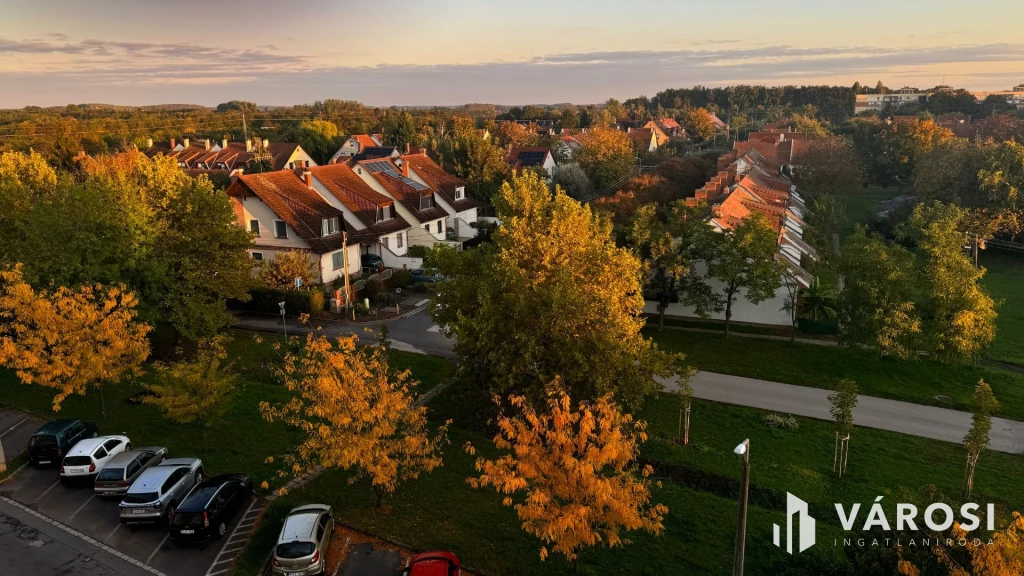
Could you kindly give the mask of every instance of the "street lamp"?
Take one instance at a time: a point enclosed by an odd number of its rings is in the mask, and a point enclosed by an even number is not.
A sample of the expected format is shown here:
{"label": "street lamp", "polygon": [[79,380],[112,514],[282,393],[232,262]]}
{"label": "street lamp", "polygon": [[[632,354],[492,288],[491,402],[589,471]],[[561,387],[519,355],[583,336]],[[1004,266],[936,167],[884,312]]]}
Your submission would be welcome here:
{"label": "street lamp", "polygon": [[743,576],[746,526],[750,470],[750,440],[746,439],[734,449],[734,453],[743,457],[743,472],[740,490],[739,511],[734,552],[733,576]]}
{"label": "street lamp", "polygon": [[285,306],[286,302],[278,302],[281,314],[285,340],[287,341],[287,329],[286,325]]}

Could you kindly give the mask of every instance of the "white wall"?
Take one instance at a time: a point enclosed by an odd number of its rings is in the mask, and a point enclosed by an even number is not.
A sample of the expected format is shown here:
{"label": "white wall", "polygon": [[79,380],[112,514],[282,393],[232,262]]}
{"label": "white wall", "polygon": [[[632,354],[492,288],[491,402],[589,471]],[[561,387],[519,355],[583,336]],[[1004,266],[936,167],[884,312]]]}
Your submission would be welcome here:
{"label": "white wall", "polygon": [[264,247],[309,249],[308,244],[298,236],[292,228],[286,224],[287,238],[275,238],[275,221],[280,219],[274,211],[256,196],[248,196],[243,199],[237,199],[242,207],[243,211],[243,220],[242,225],[246,231],[250,231],[250,220],[255,219],[259,221],[260,229],[260,236],[254,238],[256,246]]}
{"label": "white wall", "polygon": [[[429,224],[429,233],[436,240],[444,240],[446,236],[445,229],[446,229],[445,218],[428,221],[421,221],[396,198],[390,194],[384,186],[379,183],[373,175],[357,166],[354,170],[369,186],[379,193],[395,200],[393,209],[414,227],[409,231],[408,238],[412,244],[427,244],[422,234],[413,233],[417,228],[421,231],[425,231],[424,226]],[[437,232],[437,221],[442,221],[441,232]],[[437,199],[438,195],[434,195],[435,205],[439,205]]]}
{"label": "white wall", "polygon": [[[333,261],[333,251],[320,256],[319,260],[322,278],[324,283],[329,283],[344,276],[344,269],[340,267],[334,270]],[[348,245],[348,267],[350,276],[359,274],[361,270],[360,247],[357,243]]]}

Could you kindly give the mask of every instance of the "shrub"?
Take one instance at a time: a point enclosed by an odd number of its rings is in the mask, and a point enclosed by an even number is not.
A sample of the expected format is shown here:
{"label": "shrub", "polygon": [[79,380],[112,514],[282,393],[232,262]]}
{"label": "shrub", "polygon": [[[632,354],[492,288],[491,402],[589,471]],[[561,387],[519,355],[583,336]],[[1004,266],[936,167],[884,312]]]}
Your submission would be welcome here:
{"label": "shrub", "polygon": [[408,257],[421,258],[425,258],[429,250],[426,246],[422,245],[413,245],[408,247],[407,251]]}
{"label": "shrub", "polygon": [[426,283],[414,283],[411,288],[413,292],[419,294],[426,293],[428,290]]}
{"label": "shrub", "polygon": [[395,297],[392,293],[388,292],[381,292],[374,297],[374,301],[378,307],[387,306],[394,306],[397,301]]}
{"label": "shrub", "polygon": [[379,279],[373,279],[367,280],[363,292],[363,296],[370,299],[371,301],[375,299],[377,295],[383,291],[383,286]]}
{"label": "shrub", "polygon": [[320,315],[324,310],[325,298],[324,294],[321,290],[315,289],[310,291],[310,309],[309,313],[314,317]]}
{"label": "shrub", "polygon": [[791,415],[783,416],[775,413],[771,413],[763,417],[763,421],[765,425],[771,428],[786,430],[793,430],[798,429],[799,425],[795,418]]}
{"label": "shrub", "polygon": [[357,302],[354,306],[355,311],[357,315],[368,315],[370,312],[370,308],[361,302]]}
{"label": "shrub", "polygon": [[405,288],[413,283],[412,275],[411,271],[402,269],[394,269],[391,281],[392,287]]}
{"label": "shrub", "polygon": [[[309,290],[285,290],[263,287],[258,287],[250,290],[250,300],[246,302],[230,301],[229,306],[236,309],[258,312],[280,314],[280,309],[278,303],[284,301],[287,314],[312,313],[313,308],[312,299],[312,294],[319,292],[319,287]],[[323,297],[321,293],[320,310],[323,310]]]}

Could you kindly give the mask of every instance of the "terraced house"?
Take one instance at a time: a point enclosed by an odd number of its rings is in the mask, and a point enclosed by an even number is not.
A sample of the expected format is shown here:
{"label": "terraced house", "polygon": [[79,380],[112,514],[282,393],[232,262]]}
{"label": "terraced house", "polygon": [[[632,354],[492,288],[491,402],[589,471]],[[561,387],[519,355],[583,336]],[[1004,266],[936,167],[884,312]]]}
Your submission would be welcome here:
{"label": "terraced house", "polygon": [[175,139],[165,142],[155,143],[150,139],[143,153],[150,158],[161,155],[175,159],[179,167],[194,176],[199,174],[233,176],[246,171],[253,160],[263,163],[266,171],[274,171],[316,166],[312,158],[297,143],[273,142],[264,139],[256,141],[250,139],[243,142],[234,142],[224,138],[219,143],[209,139],[192,140],[184,137],[180,142]]}

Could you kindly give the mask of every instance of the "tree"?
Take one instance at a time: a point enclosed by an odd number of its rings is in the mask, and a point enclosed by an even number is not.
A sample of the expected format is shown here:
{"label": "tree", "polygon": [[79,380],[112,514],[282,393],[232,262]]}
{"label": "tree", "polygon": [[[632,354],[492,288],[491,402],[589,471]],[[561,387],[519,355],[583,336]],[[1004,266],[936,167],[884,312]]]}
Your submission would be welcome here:
{"label": "tree", "polygon": [[817,140],[829,138],[833,134],[818,119],[811,115],[807,114],[794,113],[792,116],[794,127],[794,131],[805,133],[810,140]]}
{"label": "tree", "polygon": [[999,405],[989,385],[980,379],[972,396],[972,425],[963,440],[967,455],[964,490],[966,499],[970,499],[973,487],[974,474],[977,462],[981,452],[988,448],[990,441],[990,433],[992,425],[992,417],[999,409]]}
{"label": "tree", "polygon": [[698,306],[698,311],[706,313],[707,309],[725,312],[725,336],[729,336],[733,304],[741,293],[754,305],[774,297],[781,284],[785,265],[775,259],[777,248],[777,233],[765,216],[758,213],[753,213],[741,221],[733,230],[719,234],[716,242],[709,243],[706,252],[707,276],[719,280],[722,285],[718,294],[704,307]]}
{"label": "tree", "polygon": [[791,342],[795,342],[796,335],[799,325],[799,310],[801,285],[798,276],[791,270],[787,268],[782,275],[782,287],[786,290],[786,295],[780,311],[786,312],[790,319],[791,325]]}
{"label": "tree", "polygon": [[881,129],[880,134],[879,148],[881,167],[889,178],[900,185],[906,185],[912,182],[914,167],[919,157],[936,147],[952,141],[954,136],[950,130],[939,126],[932,120],[913,119],[909,121],[897,121]]}
{"label": "tree", "polygon": [[694,191],[703,186],[708,179],[711,166],[709,162],[700,156],[687,156],[680,158],[670,158],[659,163],[656,169],[657,174],[663,177],[672,190],[671,199],[681,199],[693,195]]}
{"label": "tree", "polygon": [[848,459],[850,436],[854,426],[853,411],[858,402],[858,388],[854,381],[844,379],[840,382],[835,391],[828,395],[830,406],[830,413],[834,421],[835,438],[834,459],[834,470],[840,478],[846,470]]}
{"label": "tree", "polygon": [[[991,543],[971,539],[967,531],[963,529],[959,523],[955,523],[948,539],[936,538],[937,544],[932,548],[932,552],[941,566],[947,570],[950,576],[1015,576],[1024,573],[1024,516],[1015,511],[1011,514],[1013,519],[1005,530],[996,532],[991,535]],[[902,559],[902,553],[897,568],[901,576],[921,576],[921,571],[909,561]],[[965,542],[962,546],[958,544],[951,547],[952,542]]]}
{"label": "tree", "polygon": [[65,287],[36,291],[22,279],[20,264],[11,269],[0,271],[0,364],[12,370],[22,382],[56,389],[57,393],[53,400],[53,411],[60,411],[62,401],[72,394],[84,395],[89,386],[97,390],[101,401],[101,413],[105,416],[104,386],[125,377],[136,377],[142,374],[141,366],[149,354],[149,345],[146,335],[150,330],[150,326],[136,321],[137,298],[122,285],[113,286],[91,285],[74,290]]}
{"label": "tree", "polygon": [[412,116],[407,110],[389,113],[384,122],[383,127],[383,134],[384,142],[389,146],[393,146],[398,148],[404,152],[406,146],[416,144],[418,138],[418,134],[415,121]]}
{"label": "tree", "polygon": [[[515,494],[522,492],[525,497],[514,506],[525,531],[543,541],[539,557],[544,560],[551,551],[578,563],[579,555],[585,547],[601,544],[609,548],[630,544],[620,533],[639,530],[659,535],[663,530],[662,520],[669,510],[663,504],[650,504],[650,476],[653,471],[649,465],[640,468],[635,464],[641,442],[646,441],[646,424],[622,412],[607,394],[592,403],[582,402],[574,408],[568,394],[556,388],[550,391],[544,412],[537,412],[523,396],[509,396],[509,403],[518,413],[512,416],[502,414],[497,421],[499,431],[492,440],[502,455],[495,459],[477,458],[475,468],[480,475],[466,480],[473,488],[492,487],[504,496],[504,506],[512,506]],[[475,449],[467,443],[467,451],[473,455]]]}
{"label": "tree", "polygon": [[554,170],[552,178],[552,184],[560,187],[571,197],[575,199],[583,199],[592,191],[592,187],[589,178],[586,173],[578,164],[571,163],[557,166]]}
{"label": "tree", "polygon": [[852,193],[861,187],[864,176],[862,167],[850,141],[841,137],[832,136],[817,140],[808,141],[795,162],[798,166],[793,170],[793,181],[800,190],[813,197],[835,195],[846,195]]}
{"label": "tree", "polygon": [[563,110],[561,116],[559,123],[562,129],[569,129],[571,130],[579,127],[580,121],[580,117],[575,107],[570,105]]}
{"label": "tree", "polygon": [[844,280],[844,289],[839,298],[839,315],[840,337],[846,345],[863,345],[874,349],[882,356],[894,356],[906,359],[915,357],[921,332],[921,318],[913,299],[912,289],[916,282],[913,255],[901,246],[887,244],[879,238],[868,236],[864,228],[858,226],[855,232],[844,242],[840,267]]}
{"label": "tree", "polygon": [[338,127],[334,122],[321,120],[303,121],[298,127],[294,135],[294,141],[300,145],[313,159],[319,165],[327,164],[330,159],[340,146],[344,135],[339,133]]}
{"label": "tree", "polygon": [[260,277],[266,286],[279,289],[296,289],[295,278],[301,279],[302,286],[309,286],[319,279],[320,273],[317,262],[313,260],[308,252],[300,250],[279,251],[273,259],[264,262],[260,272]]}
{"label": "tree", "polygon": [[456,133],[452,136],[433,140],[430,145],[433,158],[448,171],[466,181],[467,192],[473,197],[488,201],[496,193],[510,173],[510,169],[504,158],[504,150],[477,136],[475,132],[464,133]]}
{"label": "tree", "polygon": [[681,124],[691,138],[695,138],[701,140],[707,140],[714,136],[715,130],[715,124],[711,113],[704,108],[691,108],[684,111],[682,115]]}
{"label": "tree", "polygon": [[580,147],[575,156],[576,161],[589,177],[595,189],[602,190],[631,173],[634,169],[634,152],[632,142],[624,132],[610,128],[597,127],[590,130],[585,136],[581,138]]}
{"label": "tree", "polygon": [[800,316],[816,322],[834,320],[838,317],[837,298],[834,290],[822,284],[819,277],[815,276],[808,287],[800,290],[800,304],[798,308]]}
{"label": "tree", "polygon": [[400,482],[415,478],[442,465],[439,449],[446,440],[446,424],[432,436],[427,429],[426,407],[417,405],[411,389],[416,384],[409,370],[396,372],[389,367],[386,341],[377,346],[357,347],[357,335],[339,338],[333,342],[321,334],[309,333],[299,353],[286,353],[279,375],[293,398],[281,407],[262,401],[259,409],[267,421],[281,420],[303,432],[304,438],[295,453],[285,456],[284,461],[292,466],[292,472],[299,472],[303,465],[356,470],[350,481],[368,476],[374,489],[379,507],[385,494],[392,494]]}
{"label": "tree", "polygon": [[964,253],[962,248],[967,239],[963,231],[966,211],[956,206],[938,203],[916,205],[911,216],[898,230],[902,235],[915,241],[924,259],[920,270],[918,286],[924,287],[923,307],[928,348],[939,360],[975,362],[995,338],[996,326],[995,302],[979,284],[987,270],[977,267]]}
{"label": "tree", "polygon": [[227,354],[224,348],[226,340],[224,336],[217,336],[209,340],[203,339],[198,342],[196,357],[192,360],[182,360],[168,365],[158,364],[159,383],[149,386],[154,395],[145,397],[144,402],[156,405],[173,421],[183,424],[197,423],[202,435],[204,451],[208,451],[207,433],[210,423],[224,413],[227,401],[234,390],[235,375],[229,365],[224,365]]}
{"label": "tree", "polygon": [[552,194],[543,178],[528,174],[506,183],[493,201],[500,225],[490,244],[471,251],[434,250],[429,263],[438,269],[441,278],[430,314],[446,336],[453,337],[459,359],[455,376],[475,388],[486,382],[502,393],[514,392],[540,398],[547,384],[559,375],[568,390],[579,399],[593,399],[613,391],[623,402],[635,405],[659,387],[654,376],[670,376],[681,357],[663,353],[640,333],[644,325],[640,260],[613,242],[610,222],[593,214],[590,208],[568,197],[559,187]]}
{"label": "tree", "polygon": [[677,383],[678,389],[674,392],[679,401],[680,412],[679,423],[679,427],[676,441],[685,446],[689,444],[692,400],[694,390],[690,382],[696,371],[688,367],[685,374],[681,374],[678,378]]}

